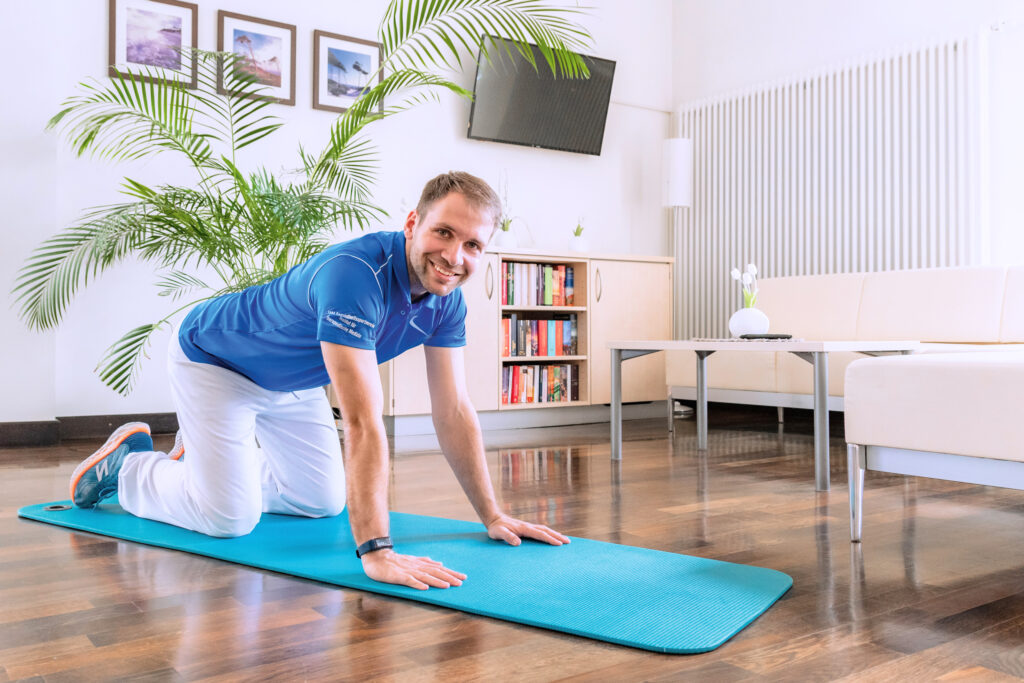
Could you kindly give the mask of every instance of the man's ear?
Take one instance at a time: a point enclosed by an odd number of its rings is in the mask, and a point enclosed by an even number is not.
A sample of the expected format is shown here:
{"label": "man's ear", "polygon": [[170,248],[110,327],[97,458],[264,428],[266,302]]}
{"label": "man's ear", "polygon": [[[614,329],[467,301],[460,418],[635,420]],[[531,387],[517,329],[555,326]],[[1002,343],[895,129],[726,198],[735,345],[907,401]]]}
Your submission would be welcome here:
{"label": "man's ear", "polygon": [[419,216],[415,209],[409,212],[404,225],[403,229],[407,238],[411,237],[413,229],[417,223]]}

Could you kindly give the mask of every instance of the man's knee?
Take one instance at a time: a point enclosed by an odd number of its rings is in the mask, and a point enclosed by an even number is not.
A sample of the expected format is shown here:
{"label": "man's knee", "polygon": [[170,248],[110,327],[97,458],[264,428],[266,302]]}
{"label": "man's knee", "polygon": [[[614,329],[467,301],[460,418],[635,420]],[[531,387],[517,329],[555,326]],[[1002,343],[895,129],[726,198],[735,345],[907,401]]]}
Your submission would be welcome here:
{"label": "man's knee", "polygon": [[253,506],[247,510],[227,510],[208,507],[201,513],[206,525],[206,529],[202,530],[206,535],[223,538],[233,538],[248,535],[255,527],[261,518],[261,513],[258,507]]}
{"label": "man's knee", "polygon": [[344,511],[346,502],[346,497],[343,489],[340,493],[336,492],[332,495],[327,496],[306,509],[310,517],[318,518],[323,517],[332,517],[340,514]]}

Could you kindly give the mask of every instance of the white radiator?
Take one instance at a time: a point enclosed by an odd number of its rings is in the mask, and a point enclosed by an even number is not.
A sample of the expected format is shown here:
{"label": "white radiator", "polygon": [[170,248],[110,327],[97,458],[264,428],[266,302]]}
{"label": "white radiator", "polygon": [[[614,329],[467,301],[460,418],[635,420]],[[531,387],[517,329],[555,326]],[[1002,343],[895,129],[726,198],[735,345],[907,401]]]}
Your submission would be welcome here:
{"label": "white radiator", "polygon": [[756,262],[762,277],[978,264],[985,256],[985,208],[980,191],[985,150],[982,121],[987,97],[985,36],[981,35],[747,91],[738,95],[684,105],[676,115],[674,135],[693,139],[694,179],[692,207],[673,210],[671,243],[677,263],[676,337],[727,336],[727,319],[742,303],[739,285],[729,277],[730,268]]}

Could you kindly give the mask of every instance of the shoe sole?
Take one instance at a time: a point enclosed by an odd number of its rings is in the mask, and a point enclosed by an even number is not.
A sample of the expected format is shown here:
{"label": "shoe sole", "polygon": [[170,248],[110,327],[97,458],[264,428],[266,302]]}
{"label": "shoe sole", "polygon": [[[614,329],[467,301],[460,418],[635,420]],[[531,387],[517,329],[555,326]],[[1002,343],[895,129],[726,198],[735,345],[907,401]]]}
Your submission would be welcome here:
{"label": "shoe sole", "polygon": [[132,435],[141,432],[150,433],[150,428],[146,423],[134,422],[123,425],[113,432],[104,445],[78,466],[73,473],[70,482],[70,497],[73,502],[76,487],[84,473],[108,456],[126,439]]}
{"label": "shoe sole", "polygon": [[185,450],[183,442],[180,438],[180,432],[176,436],[174,445],[168,455],[169,459],[176,461],[179,461],[184,454]]}

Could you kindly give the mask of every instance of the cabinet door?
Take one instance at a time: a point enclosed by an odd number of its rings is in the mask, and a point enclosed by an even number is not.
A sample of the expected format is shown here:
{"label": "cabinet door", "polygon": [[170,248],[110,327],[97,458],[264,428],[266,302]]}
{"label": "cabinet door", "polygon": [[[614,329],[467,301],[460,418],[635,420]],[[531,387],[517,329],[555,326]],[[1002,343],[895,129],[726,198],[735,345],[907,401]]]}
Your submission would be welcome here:
{"label": "cabinet door", "polygon": [[[610,351],[606,345],[608,341],[621,340],[671,339],[671,265],[665,263],[601,260],[591,260],[589,296],[590,328],[589,359],[591,386],[590,402],[596,404],[609,403],[611,399],[610,384]],[[664,354],[659,352],[623,362],[623,402],[664,400],[667,394]]]}
{"label": "cabinet door", "polygon": [[[477,410],[497,410],[500,396],[499,384],[500,368],[499,328],[500,324],[500,300],[497,282],[498,256],[487,254],[483,257],[474,276],[461,287],[467,310],[466,326],[467,344],[464,350],[467,386],[471,401]],[[431,409],[426,372],[424,350],[420,345],[392,360],[393,415],[429,414]]]}

